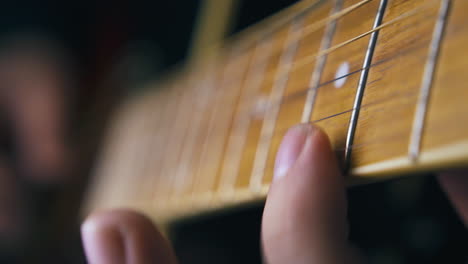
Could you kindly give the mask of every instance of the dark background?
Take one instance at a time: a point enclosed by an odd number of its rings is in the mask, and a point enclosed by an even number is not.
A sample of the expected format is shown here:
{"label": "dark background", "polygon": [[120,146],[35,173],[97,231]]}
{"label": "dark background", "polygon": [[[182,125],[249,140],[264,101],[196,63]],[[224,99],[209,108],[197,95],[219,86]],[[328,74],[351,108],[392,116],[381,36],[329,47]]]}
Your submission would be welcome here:
{"label": "dark background", "polygon": [[[108,116],[123,98],[137,90],[138,85],[158,76],[186,58],[200,1],[43,1],[23,0],[18,1],[3,1],[0,10],[0,44],[7,42],[11,37],[20,33],[45,35],[59,43],[70,57],[77,80],[75,91],[70,94],[71,137],[78,143],[84,140],[89,141],[88,147],[81,150],[82,157],[80,174],[86,175],[92,164]],[[370,258],[370,263],[463,263],[466,259],[468,244],[468,234],[432,175],[419,175],[349,189],[349,210],[352,241],[363,249],[363,253]],[[250,207],[226,212],[174,224],[172,231],[175,246],[182,263],[261,263],[260,257],[259,236],[262,205],[254,205]],[[86,178],[81,176],[81,180],[71,185],[37,190],[33,196],[38,206],[35,225],[36,235],[22,255],[30,253],[32,262],[55,262],[84,263],[78,232],[77,212],[82,192],[86,186]],[[296,1],[288,0],[242,0],[231,34]],[[5,263],[16,260],[15,256],[8,257]],[[97,113],[101,119],[89,119]],[[93,137],[83,139],[83,134]]]}

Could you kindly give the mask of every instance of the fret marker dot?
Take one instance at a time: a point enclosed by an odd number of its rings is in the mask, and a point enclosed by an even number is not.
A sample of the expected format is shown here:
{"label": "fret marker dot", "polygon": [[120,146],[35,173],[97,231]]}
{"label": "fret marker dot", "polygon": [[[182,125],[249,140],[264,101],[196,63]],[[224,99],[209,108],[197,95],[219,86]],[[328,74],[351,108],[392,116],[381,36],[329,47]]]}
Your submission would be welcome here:
{"label": "fret marker dot", "polygon": [[[343,62],[338,68],[336,73],[335,76],[336,81],[334,83],[336,88],[341,88],[345,83],[347,79],[347,75],[346,77],[342,77],[348,74],[349,74],[350,66],[348,62]],[[341,76],[342,78],[340,78]],[[338,79],[339,78],[341,79]]]}
{"label": "fret marker dot", "polygon": [[269,104],[269,99],[267,96],[263,95],[262,95],[258,97],[257,100],[253,106],[252,113],[253,118],[255,119],[259,119],[263,118],[268,108]]}

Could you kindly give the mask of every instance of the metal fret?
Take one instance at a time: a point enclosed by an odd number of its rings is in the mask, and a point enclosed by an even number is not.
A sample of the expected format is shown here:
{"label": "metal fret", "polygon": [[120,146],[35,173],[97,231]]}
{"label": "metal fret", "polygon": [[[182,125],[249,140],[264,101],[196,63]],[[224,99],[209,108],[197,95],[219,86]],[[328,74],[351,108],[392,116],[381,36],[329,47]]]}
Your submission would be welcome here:
{"label": "metal fret", "polygon": [[174,132],[177,127],[177,122],[174,122],[171,113],[175,112],[177,113],[182,106],[181,101],[182,100],[183,86],[176,86],[172,84],[165,100],[167,100],[161,113],[162,117],[161,124],[161,129],[159,133],[155,135],[155,142],[152,143],[152,147],[156,150],[153,154],[153,162],[149,164],[146,169],[145,174],[149,179],[153,179],[151,183],[147,186],[152,189],[152,200],[155,206],[162,206],[164,203],[163,199],[167,200],[168,188],[166,187],[171,181],[171,179],[167,177],[163,177],[162,173],[165,162],[167,162],[169,155],[166,155],[166,151],[170,148],[173,139],[169,135]]}
{"label": "metal fret", "polygon": [[[317,92],[317,90],[320,84],[320,80],[324,69],[327,58],[327,53],[322,55],[318,56],[312,76],[310,80],[309,86],[303,112],[301,119],[301,123],[306,123],[310,121],[311,118]],[[330,48],[332,41],[336,29],[337,19],[330,21],[327,26],[322,41],[320,48],[319,53]],[[330,16],[340,11],[342,7],[343,0],[336,0],[334,7],[331,11]]]}
{"label": "metal fret", "polygon": [[257,93],[261,86],[261,84],[264,79],[268,62],[271,56],[272,46],[272,41],[269,39],[261,38],[260,43],[254,48],[251,66],[251,71],[247,75],[245,82],[245,92],[240,102],[241,105],[236,114],[233,129],[228,141],[227,154],[224,160],[219,191],[224,197],[228,197],[233,194],[236,180],[239,173],[243,150],[245,146],[248,132],[251,121],[251,112],[246,110],[248,105],[252,103],[252,99]]}
{"label": "metal fret", "polygon": [[431,89],[433,83],[435,70],[440,49],[450,8],[451,2],[450,0],[443,0],[440,9],[437,21],[434,29],[431,44],[430,42],[429,52],[422,79],[421,87],[414,118],[410,141],[408,150],[408,154],[412,162],[416,162],[420,154],[421,143],[427,109],[429,101]]}
{"label": "metal fret", "polygon": [[[361,104],[367,82],[367,80],[374,52],[377,42],[379,31],[374,31],[370,36],[370,38],[363,65],[359,81],[353,106],[353,110],[351,114],[347,133],[345,151],[345,171],[349,170],[351,159],[351,149],[353,144],[355,132],[358,120],[360,109]],[[381,25],[383,20],[384,15],[387,4],[387,0],[381,0],[376,16],[373,27],[374,30]]]}
{"label": "metal fret", "polygon": [[194,112],[193,117],[190,118],[188,127],[190,127],[191,132],[187,134],[179,162],[174,178],[175,182],[173,187],[174,189],[173,194],[174,198],[179,196],[191,185],[193,176],[190,170],[193,157],[196,146],[196,140],[203,131],[202,122],[204,115],[208,113],[207,109],[209,102],[209,94],[213,93],[214,87],[213,73],[214,63],[212,61],[203,73],[203,77],[198,82],[196,90],[197,92],[194,96],[194,105],[192,111]]}
{"label": "metal fret", "polygon": [[290,71],[292,65],[292,61],[296,52],[299,41],[297,36],[302,33],[303,16],[293,22],[285,42],[286,51],[282,55],[279,65],[285,65],[285,67],[279,67],[276,73],[276,77],[272,91],[269,97],[268,103],[267,112],[263,123],[257,148],[250,181],[250,190],[257,192],[261,189],[262,180],[265,169],[274,129],[279,111],[279,105],[275,105],[274,102],[278,102],[282,97],[289,77],[287,73]]}
{"label": "metal fret", "polygon": [[[216,102],[211,114],[206,136],[203,143],[199,161],[194,176],[195,177],[191,193],[192,199],[196,196],[202,197],[208,201],[212,196],[214,192],[213,188],[215,183],[218,169],[221,163],[220,159],[224,150],[224,144],[227,138],[229,130],[230,118],[236,107],[238,98],[241,92],[242,86],[238,86],[234,89],[225,89],[230,87],[228,84],[233,80],[241,79],[244,74],[245,65],[249,62],[245,56],[238,56],[244,52],[244,46],[236,46],[230,51],[228,63],[222,73],[220,80],[218,91],[215,98]],[[204,187],[207,187],[206,190],[199,190]]]}

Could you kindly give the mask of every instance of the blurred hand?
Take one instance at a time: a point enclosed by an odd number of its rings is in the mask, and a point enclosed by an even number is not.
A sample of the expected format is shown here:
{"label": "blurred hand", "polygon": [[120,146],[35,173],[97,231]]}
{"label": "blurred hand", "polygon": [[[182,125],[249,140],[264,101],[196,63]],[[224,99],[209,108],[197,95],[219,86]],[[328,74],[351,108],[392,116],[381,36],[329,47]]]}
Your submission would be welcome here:
{"label": "blurred hand", "polygon": [[[299,264],[304,263],[360,263],[360,257],[348,241],[347,211],[344,180],[327,137],[322,131],[310,125],[299,125],[287,131],[277,155],[274,181],[271,186],[267,199],[262,222],[262,245],[265,261],[270,264],[291,263]],[[177,262],[173,249],[147,218],[135,212],[127,210],[117,210],[95,214],[89,217],[82,226],[82,236],[87,257],[90,263],[152,263],[171,264]],[[468,214],[468,204],[466,192],[468,188],[468,178],[456,175],[439,176],[443,186],[466,222]]]}
{"label": "blurred hand", "polygon": [[66,76],[64,68],[50,43],[36,38],[15,38],[0,48],[0,193],[0,242],[6,241],[10,244],[19,239],[25,232],[28,213],[31,209],[26,198],[22,185],[44,185],[55,184],[62,181],[67,169],[69,155],[65,142],[65,118],[64,95],[67,84]]}

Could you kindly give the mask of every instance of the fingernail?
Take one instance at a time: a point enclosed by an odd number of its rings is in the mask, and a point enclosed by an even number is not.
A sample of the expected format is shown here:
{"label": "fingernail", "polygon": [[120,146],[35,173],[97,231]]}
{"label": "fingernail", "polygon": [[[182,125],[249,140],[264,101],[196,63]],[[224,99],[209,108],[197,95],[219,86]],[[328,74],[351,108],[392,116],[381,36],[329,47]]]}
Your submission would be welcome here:
{"label": "fingernail", "polygon": [[84,248],[87,257],[88,263],[125,263],[125,249],[123,237],[118,227],[101,219],[89,219],[81,226],[81,230]]}
{"label": "fingernail", "polygon": [[284,177],[287,173],[290,168],[295,162],[299,156],[308,137],[312,133],[313,127],[309,124],[300,124],[288,130],[282,141],[276,157],[274,172],[274,181]]}

